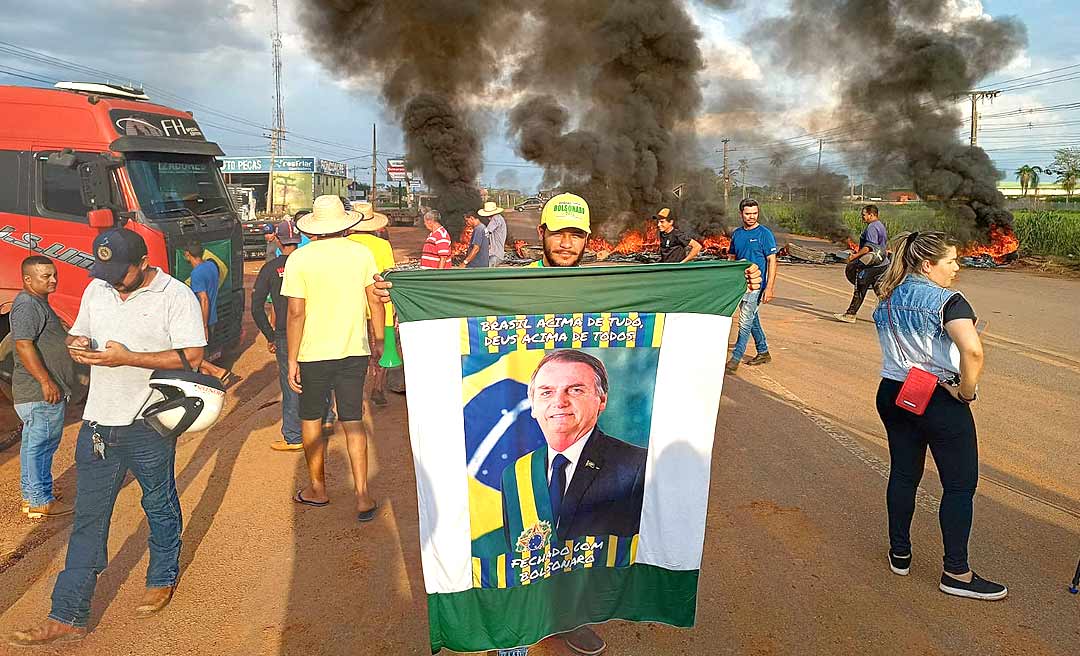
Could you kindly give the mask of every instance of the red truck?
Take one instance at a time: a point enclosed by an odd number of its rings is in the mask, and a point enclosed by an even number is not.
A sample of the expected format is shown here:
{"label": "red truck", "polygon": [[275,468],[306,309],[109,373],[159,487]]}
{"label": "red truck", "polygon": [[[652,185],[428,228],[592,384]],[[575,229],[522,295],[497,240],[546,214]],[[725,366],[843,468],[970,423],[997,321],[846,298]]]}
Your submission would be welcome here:
{"label": "red truck", "polygon": [[63,322],[70,326],[77,314],[82,293],[89,282],[88,268],[92,264],[91,241],[102,231],[116,227],[128,228],[145,238],[151,263],[181,280],[187,280],[191,270],[180,250],[184,242],[196,237],[205,247],[204,258],[214,259],[221,273],[217,310],[218,323],[208,353],[213,355],[238,343],[244,306],[242,239],[240,225],[219,170],[220,146],[206,139],[191,113],[153,104],[140,90],[112,85],[88,83],[58,83],[54,89],[0,86],[0,345],[0,390],[9,395],[14,346],[10,337],[8,314],[13,299],[22,287],[20,262],[30,254],[46,255],[57,263],[60,284],[49,300]]}

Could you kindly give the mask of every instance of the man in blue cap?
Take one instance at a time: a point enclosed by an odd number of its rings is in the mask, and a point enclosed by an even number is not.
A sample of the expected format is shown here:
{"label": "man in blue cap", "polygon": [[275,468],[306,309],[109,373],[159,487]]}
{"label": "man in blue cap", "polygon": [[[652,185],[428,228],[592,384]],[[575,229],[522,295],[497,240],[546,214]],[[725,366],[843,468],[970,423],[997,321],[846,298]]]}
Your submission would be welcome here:
{"label": "man in blue cap", "polygon": [[[274,442],[270,445],[273,450],[284,452],[303,452],[299,411],[299,396],[288,384],[288,361],[286,329],[288,298],[281,295],[281,288],[287,259],[301,244],[301,234],[290,220],[283,220],[275,226],[275,241],[280,246],[281,254],[268,262],[259,270],[252,292],[251,305],[251,316],[267,341],[267,350],[276,356],[279,372],[279,382],[282,393],[282,439]],[[332,395],[327,395],[323,423],[323,433],[332,432],[335,418],[332,408]],[[266,312],[267,298],[273,309],[273,322]]]}
{"label": "man in blue cap", "polygon": [[46,621],[30,629],[13,633],[7,640],[16,647],[76,641],[85,637],[97,578],[108,562],[107,538],[116,497],[129,470],[142,488],[142,505],[148,521],[150,557],[144,596],[134,611],[137,617],[147,617],[169,605],[179,574],[182,517],[175,481],[175,440],[165,440],[140,417],[154,392],[148,384],[152,371],[159,369],[196,369],[202,361],[206,341],[200,305],[188,286],[149,263],[145,241],[131,229],[114,229],[101,233],[93,242],[92,280],[82,295],[79,312],[66,340],[74,361],[91,367],[89,390],[76,446],[77,490],[73,523],[64,570],[58,576],[53,590],[51,610]]}

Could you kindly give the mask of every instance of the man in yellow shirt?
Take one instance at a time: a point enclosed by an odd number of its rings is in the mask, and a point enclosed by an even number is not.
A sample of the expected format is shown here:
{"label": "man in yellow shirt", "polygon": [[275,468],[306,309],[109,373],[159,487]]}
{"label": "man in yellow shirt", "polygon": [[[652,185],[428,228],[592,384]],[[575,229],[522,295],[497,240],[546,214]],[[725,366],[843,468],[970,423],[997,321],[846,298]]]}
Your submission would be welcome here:
{"label": "man in yellow shirt", "polygon": [[[327,391],[334,391],[339,418],[344,428],[355,486],[358,521],[369,521],[374,518],[377,505],[367,489],[367,437],[362,421],[364,382],[369,357],[378,358],[381,354],[385,323],[384,306],[376,296],[372,282],[379,270],[369,249],[345,237],[363,219],[357,212],[346,211],[338,196],[324,195],[315,200],[312,212],[299,220],[297,228],[313,238],[311,243],[293,253],[286,262],[281,294],[288,298],[287,338],[290,387],[300,395],[301,434],[310,477],[310,485],[297,491],[294,502],[321,508],[329,503],[325,480],[324,464],[326,443],[320,427]],[[374,341],[369,344],[367,324],[369,316]],[[355,293],[358,280],[365,290],[364,294]]]}
{"label": "man in yellow shirt", "polygon": [[[352,203],[352,209],[363,216],[363,220],[351,229],[348,238],[367,247],[373,255],[377,269],[381,274],[396,265],[392,247],[389,241],[378,236],[377,233],[387,225],[388,220],[385,215],[375,212],[371,203],[358,203]],[[368,373],[372,380],[370,400],[373,404],[380,407],[388,405],[385,395],[386,379],[386,371],[379,363],[378,358],[370,358],[368,365]],[[385,308],[385,331],[390,334],[394,329],[393,303],[386,303]]]}

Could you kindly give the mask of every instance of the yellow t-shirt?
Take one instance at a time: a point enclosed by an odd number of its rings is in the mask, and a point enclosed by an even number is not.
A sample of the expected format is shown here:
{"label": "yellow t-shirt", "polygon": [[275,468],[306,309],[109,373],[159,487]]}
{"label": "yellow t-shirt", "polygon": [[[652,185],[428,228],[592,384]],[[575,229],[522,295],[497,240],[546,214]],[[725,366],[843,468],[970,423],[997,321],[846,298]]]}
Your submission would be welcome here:
{"label": "yellow t-shirt", "polygon": [[[383,272],[394,267],[396,264],[391,243],[371,233],[353,233],[347,238],[368,247],[374,257],[378,272]],[[384,306],[385,312],[385,326],[394,326],[393,306],[391,302],[387,302]]]}
{"label": "yellow t-shirt", "polygon": [[305,299],[305,323],[297,360],[303,362],[338,360],[346,357],[370,355],[367,324],[368,307],[365,289],[374,282],[373,277],[379,270],[371,251],[362,245],[345,238],[332,238],[313,241],[292,253],[286,261],[281,291],[282,296]]}

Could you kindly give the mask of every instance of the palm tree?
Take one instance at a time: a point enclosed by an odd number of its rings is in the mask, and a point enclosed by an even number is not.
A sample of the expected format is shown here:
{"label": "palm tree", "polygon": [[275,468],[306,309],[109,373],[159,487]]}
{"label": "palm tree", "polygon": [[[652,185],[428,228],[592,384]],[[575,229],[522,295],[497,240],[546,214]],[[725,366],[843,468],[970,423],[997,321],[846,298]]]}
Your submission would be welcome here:
{"label": "palm tree", "polygon": [[1061,185],[1067,194],[1067,204],[1071,201],[1071,197],[1075,188],[1080,180],[1080,170],[1074,169],[1067,169],[1060,172],[1056,182]]}
{"label": "palm tree", "polygon": [[1022,195],[1026,196],[1029,188],[1034,187],[1037,198],[1037,189],[1039,181],[1039,176],[1044,170],[1039,166],[1022,165],[1015,173],[1020,183],[1022,191]]}

